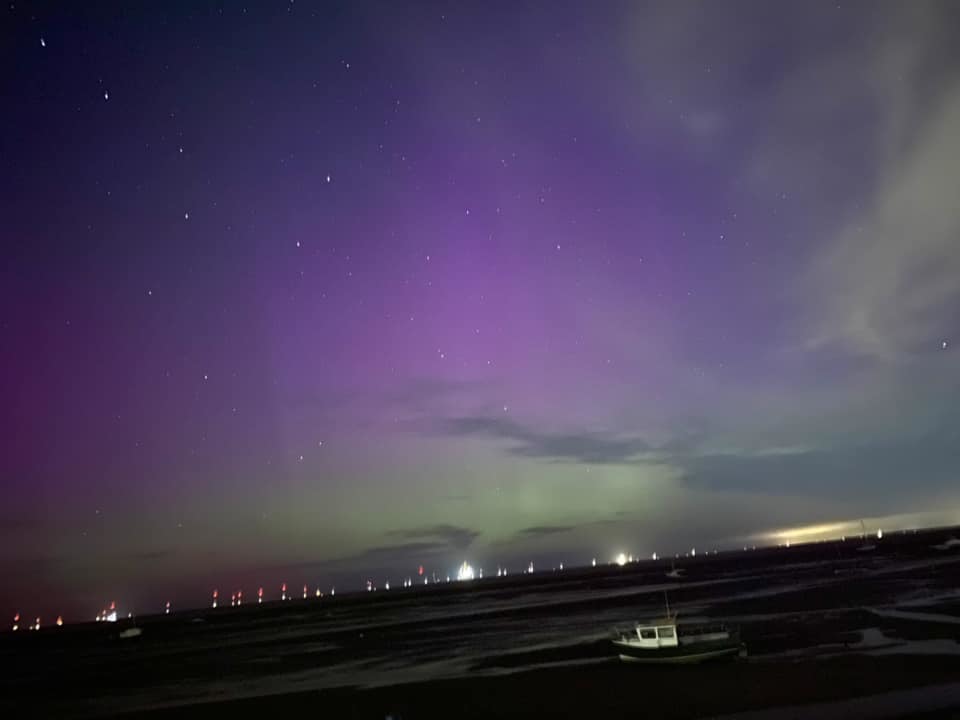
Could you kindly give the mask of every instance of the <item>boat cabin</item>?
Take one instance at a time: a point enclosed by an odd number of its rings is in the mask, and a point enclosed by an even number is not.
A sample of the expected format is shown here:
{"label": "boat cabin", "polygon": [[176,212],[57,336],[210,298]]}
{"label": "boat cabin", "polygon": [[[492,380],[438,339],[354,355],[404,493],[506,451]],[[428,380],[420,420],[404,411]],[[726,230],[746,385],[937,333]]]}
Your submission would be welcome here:
{"label": "boat cabin", "polygon": [[669,621],[665,621],[661,624],[637,625],[636,630],[637,639],[636,643],[637,647],[654,649],[665,647],[676,647],[678,644],[677,629],[675,624]]}

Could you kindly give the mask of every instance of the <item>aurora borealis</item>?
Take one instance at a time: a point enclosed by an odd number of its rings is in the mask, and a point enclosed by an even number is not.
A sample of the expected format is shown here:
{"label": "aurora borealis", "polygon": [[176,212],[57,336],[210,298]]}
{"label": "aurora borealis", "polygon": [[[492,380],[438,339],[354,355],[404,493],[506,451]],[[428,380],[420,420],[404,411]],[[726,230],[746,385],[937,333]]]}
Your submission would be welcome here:
{"label": "aurora borealis", "polygon": [[7,3],[2,12],[0,347],[1,608],[92,617],[107,597],[143,612],[204,601],[209,588],[309,583],[359,589],[365,577],[400,579],[421,564],[447,574],[467,558],[476,567],[581,564],[622,551],[669,554],[696,547],[732,547],[787,527],[906,515],[917,523],[959,523],[960,202],[960,51],[955,40],[960,7],[944,2],[311,3],[283,2]]}

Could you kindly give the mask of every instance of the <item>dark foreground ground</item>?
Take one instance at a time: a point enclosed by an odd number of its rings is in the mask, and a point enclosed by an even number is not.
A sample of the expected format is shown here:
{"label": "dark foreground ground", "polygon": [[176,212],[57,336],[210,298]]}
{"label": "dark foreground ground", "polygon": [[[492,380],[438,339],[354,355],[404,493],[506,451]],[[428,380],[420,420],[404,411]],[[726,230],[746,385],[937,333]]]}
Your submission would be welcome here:
{"label": "dark foreground ground", "polygon": [[[627,666],[613,661],[583,668],[569,667],[531,671],[504,676],[417,683],[364,691],[338,690],[305,693],[221,703],[138,715],[147,718],[210,718],[322,716],[356,718],[490,718],[498,717],[667,718],[702,718],[752,709],[771,709],[769,717],[796,717],[783,708],[800,703],[817,704],[798,717],[861,717],[830,701],[884,693],[881,717],[960,718],[960,658],[921,657],[907,663],[896,657],[870,658],[837,658],[813,663],[792,663],[787,666],[734,662],[685,668]],[[899,689],[934,686],[951,684],[948,702],[936,702],[931,710],[926,698],[913,702],[914,707],[892,707],[900,701]]]}
{"label": "dark foreground ground", "polygon": [[[683,579],[666,578],[669,563],[640,563],[622,568],[583,569],[416,589],[137,619],[142,636],[122,640],[123,623],[82,625],[0,637],[0,661],[6,669],[0,684],[0,717],[142,717],[155,718],[322,717],[421,718],[554,717],[773,718],[960,718],[960,548],[939,550],[934,547],[959,531],[939,530],[894,535],[861,552],[859,540],[782,549],[729,553],[682,561]],[[613,628],[661,611],[665,590],[681,618],[710,617],[738,623],[750,653],[746,659],[687,667],[628,666],[613,659],[608,640]]]}

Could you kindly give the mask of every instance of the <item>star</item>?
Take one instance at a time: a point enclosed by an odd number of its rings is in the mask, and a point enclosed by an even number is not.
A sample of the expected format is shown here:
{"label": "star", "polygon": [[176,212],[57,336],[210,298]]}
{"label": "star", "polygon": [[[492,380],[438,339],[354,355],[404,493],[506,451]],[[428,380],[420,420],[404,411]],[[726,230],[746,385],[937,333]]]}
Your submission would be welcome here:
{"label": "star", "polygon": [[946,350],[947,349],[949,344],[947,340],[943,340],[941,344],[941,348],[942,350]]}
{"label": "star", "polygon": [[185,212],[184,214],[184,218],[185,220],[189,220],[189,212]]}
{"label": "star", "polygon": [[108,91],[104,91],[104,100],[107,101],[109,100],[109,93]]}
{"label": "star", "polygon": [[331,182],[331,176],[328,174],[325,179],[326,179],[326,182],[329,183]]}
{"label": "star", "polygon": [[41,35],[40,40],[41,47],[45,48],[46,46],[45,40]]}

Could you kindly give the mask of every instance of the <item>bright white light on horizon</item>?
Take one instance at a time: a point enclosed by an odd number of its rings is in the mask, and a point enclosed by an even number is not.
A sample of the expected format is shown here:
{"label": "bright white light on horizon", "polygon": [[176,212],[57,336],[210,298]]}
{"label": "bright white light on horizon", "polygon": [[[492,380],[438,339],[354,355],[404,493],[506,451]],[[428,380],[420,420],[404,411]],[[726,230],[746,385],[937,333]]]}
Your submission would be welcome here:
{"label": "bright white light on horizon", "polygon": [[475,577],[474,569],[465,560],[457,572],[457,581],[466,581],[473,580]]}
{"label": "bright white light on horizon", "polygon": [[627,555],[622,552],[617,555],[615,559],[615,563],[620,566],[624,566],[627,562]]}
{"label": "bright white light on horizon", "polygon": [[889,532],[920,527],[937,527],[957,524],[958,518],[956,511],[934,511],[926,512],[889,515],[878,517],[814,524],[784,528],[759,533],[744,538],[753,541],[759,540],[781,545],[788,539],[794,544],[824,540],[837,540],[844,541],[849,537],[863,537],[869,534],[863,527],[877,527],[876,535],[877,539],[882,539],[880,534],[884,529]]}

